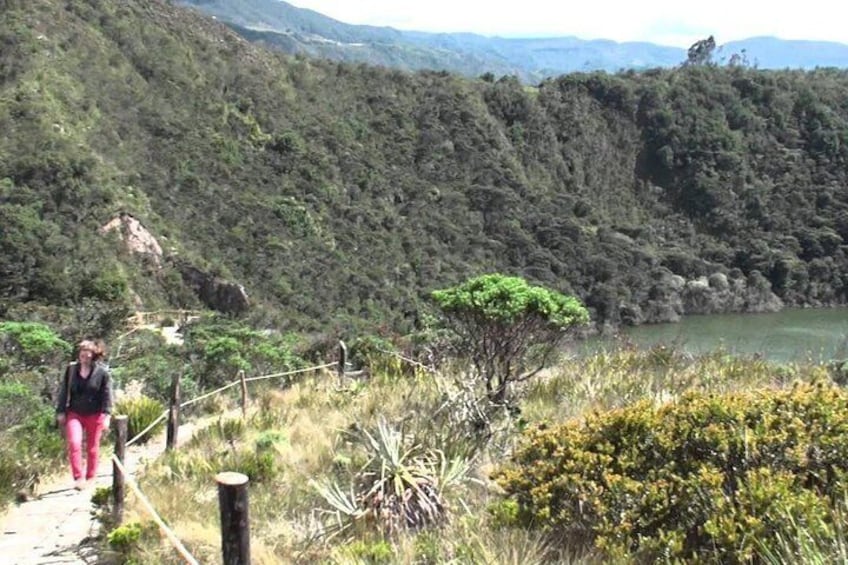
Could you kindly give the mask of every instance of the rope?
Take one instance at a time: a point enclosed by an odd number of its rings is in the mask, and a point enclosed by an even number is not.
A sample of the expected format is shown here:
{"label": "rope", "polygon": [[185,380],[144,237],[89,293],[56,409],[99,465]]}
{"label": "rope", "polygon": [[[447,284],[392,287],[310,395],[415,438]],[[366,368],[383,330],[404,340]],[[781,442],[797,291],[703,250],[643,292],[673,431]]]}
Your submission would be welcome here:
{"label": "rope", "polygon": [[168,415],[168,411],[166,410],[156,419],[149,425],[126,443],[127,446],[131,445],[134,443],[150,430]]}
{"label": "rope", "polygon": [[240,379],[239,381],[235,381],[210,392],[204,394],[194,399],[184,402],[180,404],[180,408],[186,407],[218,393],[238,385],[240,384]]}
{"label": "rope", "polygon": [[[324,365],[303,369],[280,373],[258,376],[245,379],[245,382],[250,382],[258,380],[291,375],[330,367],[336,365],[336,362]],[[194,399],[181,403],[179,408],[183,408],[228,389],[242,384],[240,379],[204,394]]]}
{"label": "rope", "polygon": [[[198,561],[192,556],[170,528],[164,522],[158,514],[150,501],[146,498],[119,459],[114,454],[110,457],[123,476],[125,481],[131,488],[154,521],[186,563],[193,565],[199,565]],[[323,369],[337,365],[335,362],[324,365],[303,369],[254,377],[243,380],[247,382],[286,376]],[[180,408],[185,407],[242,383],[241,379],[204,394],[196,398],[180,404]],[[153,422],[126,443],[126,446],[130,446],[143,436],[168,415],[170,411],[166,410]]]}
{"label": "rope", "polygon": [[418,366],[424,369],[429,372],[433,373],[437,372],[433,368],[413,359],[408,358],[396,352],[386,350],[378,348],[378,352],[379,351],[386,354],[392,355],[398,358],[403,361],[413,365]]}
{"label": "rope", "polygon": [[[335,363],[329,363],[324,365],[291,371],[253,377],[244,380],[250,382],[265,379],[275,378],[328,368],[337,364]],[[214,395],[241,384],[241,379],[223,386],[190,400],[180,404],[180,408],[184,408]],[[169,412],[167,409],[162,414],[143,430],[127,442],[127,446],[131,445],[137,441],[160,422],[168,416]]]}
{"label": "rope", "polygon": [[309,368],[301,369],[280,373],[252,377],[245,379],[245,382],[251,382],[266,379],[288,376],[301,373],[319,370],[339,365],[337,363],[330,363],[323,365]]}
{"label": "rope", "polygon": [[163,533],[168,539],[187,564],[194,565],[200,565],[198,561],[192,556],[170,528],[164,522],[159,516],[151,503],[144,495],[118,458],[113,454],[111,458],[113,462],[122,474],[126,483],[130,486],[142,504]]}
{"label": "rope", "polygon": [[[312,371],[335,366],[337,363],[329,363],[329,364],[291,371],[279,373],[264,375],[245,379],[245,382],[250,382],[260,380],[292,375],[300,373]],[[185,402],[180,404],[181,408],[185,407],[223,391],[241,384],[241,380],[239,379],[194,399]]]}

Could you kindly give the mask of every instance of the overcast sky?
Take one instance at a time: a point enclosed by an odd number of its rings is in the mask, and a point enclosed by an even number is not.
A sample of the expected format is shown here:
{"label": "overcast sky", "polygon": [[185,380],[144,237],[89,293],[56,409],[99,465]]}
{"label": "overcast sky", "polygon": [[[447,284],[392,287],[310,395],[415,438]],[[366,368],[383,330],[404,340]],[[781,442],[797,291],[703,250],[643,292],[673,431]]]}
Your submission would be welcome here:
{"label": "overcast sky", "polygon": [[698,40],[713,34],[718,44],[749,37],[769,35],[787,39],[810,39],[836,41],[848,44],[848,3],[843,0],[811,0],[790,2],[739,0],[711,0],[707,1],[663,0],[624,1],[620,0],[520,0],[514,1],[426,0],[287,0],[293,5],[310,9],[346,23],[390,26],[398,29],[437,32],[470,32],[507,37],[576,36],[585,39],[603,38],[619,41],[644,41],[686,48]]}

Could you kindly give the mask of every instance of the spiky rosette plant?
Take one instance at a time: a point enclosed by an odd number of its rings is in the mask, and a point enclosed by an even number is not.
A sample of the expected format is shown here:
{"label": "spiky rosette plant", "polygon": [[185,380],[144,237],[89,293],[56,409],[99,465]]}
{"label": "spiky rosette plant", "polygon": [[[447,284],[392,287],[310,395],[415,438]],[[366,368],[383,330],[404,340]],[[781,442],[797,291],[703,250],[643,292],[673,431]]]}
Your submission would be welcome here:
{"label": "spiky rosette plant", "polygon": [[442,523],[448,519],[449,506],[445,498],[446,490],[466,480],[469,467],[466,461],[456,458],[449,461],[440,450],[427,450],[416,444],[411,445],[406,436],[381,419],[373,433],[361,428],[354,433],[359,444],[368,452],[368,460],[355,475],[350,492],[345,492],[338,484],[320,485],[313,481],[313,485],[331,506],[334,520],[327,532],[338,533],[357,523],[374,525],[383,535],[392,535],[403,530],[414,530]]}
{"label": "spiky rosette plant", "polygon": [[370,461],[360,476],[361,483],[368,488],[362,497],[363,506],[372,512],[381,528],[390,534],[403,528],[416,529],[441,521],[445,514],[445,505],[440,495],[434,471],[437,466],[437,454],[433,452],[423,453],[416,446],[406,447],[403,434],[391,428],[383,419],[379,421],[375,435],[361,430],[371,455]]}

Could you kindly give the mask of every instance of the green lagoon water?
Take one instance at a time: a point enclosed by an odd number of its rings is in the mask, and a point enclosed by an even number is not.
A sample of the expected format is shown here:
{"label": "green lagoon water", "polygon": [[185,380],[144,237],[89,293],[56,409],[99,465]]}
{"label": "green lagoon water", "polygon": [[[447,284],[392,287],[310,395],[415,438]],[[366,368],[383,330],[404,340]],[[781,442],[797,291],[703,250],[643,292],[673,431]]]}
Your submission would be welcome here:
{"label": "green lagoon water", "polygon": [[[848,359],[848,308],[818,309],[796,309],[792,308],[776,313],[752,314],[732,314],[688,316],[676,324],[656,324],[625,328],[621,332],[624,340],[640,347],[647,348],[660,344],[670,345],[697,354],[709,352],[721,347],[731,353],[741,355],[761,355],[772,362],[824,362],[834,359]],[[592,339],[585,345],[591,349],[610,345],[615,342],[603,339]]]}

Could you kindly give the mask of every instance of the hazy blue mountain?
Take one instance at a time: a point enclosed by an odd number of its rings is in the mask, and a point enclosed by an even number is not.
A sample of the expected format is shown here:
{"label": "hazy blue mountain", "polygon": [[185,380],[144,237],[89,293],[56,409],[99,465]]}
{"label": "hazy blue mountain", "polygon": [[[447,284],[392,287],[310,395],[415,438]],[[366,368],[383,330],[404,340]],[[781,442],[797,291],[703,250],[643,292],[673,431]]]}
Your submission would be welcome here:
{"label": "hazy blue mountain", "polygon": [[[674,66],[686,60],[686,49],[641,42],[620,43],[608,40],[587,40],[571,37],[531,38],[527,39],[490,37],[468,33],[433,33],[397,30],[393,28],[345,24],[311,10],[300,8],[279,0],[180,0],[180,4],[193,6],[225,22],[249,40],[273,46],[290,53],[300,53],[342,61],[355,61],[409,70],[434,69],[474,76],[486,73],[515,75],[526,81],[535,81],[547,77],[578,71],[637,69]],[[784,68],[807,69],[818,67],[848,67],[848,44],[816,41],[792,41],[769,37],[757,37],[722,45],[716,51],[715,62],[728,64],[735,53],[737,62],[761,68]]]}
{"label": "hazy blue mountain", "polygon": [[[293,54],[299,53],[336,60],[362,62],[407,70],[434,69],[475,76],[486,73],[515,75],[525,81],[536,81],[544,78],[577,71],[637,69],[675,66],[687,59],[686,49],[643,42],[620,43],[609,40],[585,40],[574,37],[530,38],[511,38],[491,37],[468,33],[431,33],[343,23],[311,10],[299,8],[280,0],[179,0],[179,4],[192,6],[225,22],[249,40],[272,46]],[[783,40],[770,37],[758,37],[726,44],[717,49],[715,61],[728,64],[735,53],[739,62],[761,68],[783,68],[848,67],[848,45],[829,42]]]}
{"label": "hazy blue mountain", "polygon": [[722,47],[719,57],[725,57],[729,58],[732,53],[744,53],[750,65],[768,69],[810,69],[818,67],[831,67],[844,68],[848,67],[848,45],[834,42],[794,40],[784,40],[773,37],[756,37],[728,43]]}

